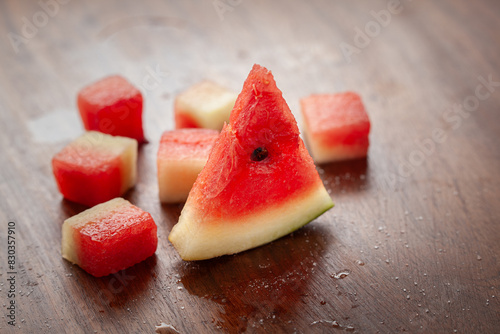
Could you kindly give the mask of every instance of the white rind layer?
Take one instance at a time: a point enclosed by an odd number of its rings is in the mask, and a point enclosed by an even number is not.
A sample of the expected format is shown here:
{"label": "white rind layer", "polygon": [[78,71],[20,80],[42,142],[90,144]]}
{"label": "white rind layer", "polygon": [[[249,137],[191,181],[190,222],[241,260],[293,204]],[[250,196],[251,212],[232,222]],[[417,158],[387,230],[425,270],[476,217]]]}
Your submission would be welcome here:
{"label": "white rind layer", "polygon": [[78,255],[79,254],[78,243],[75,242],[75,235],[82,227],[99,219],[107,215],[118,208],[133,205],[123,198],[116,198],[107,202],[99,204],[76,215],[65,220],[62,226],[62,257],[71,262],[79,265],[80,263]]}
{"label": "white rind layer", "polygon": [[158,173],[159,193],[160,201],[164,203],[176,203],[186,201],[189,193],[198,175],[206,164],[207,158],[205,159],[186,159],[180,160],[162,159],[158,159]]}
{"label": "white rind layer", "polygon": [[175,104],[176,113],[186,114],[192,117],[198,123],[200,127],[218,130],[222,129],[224,122],[228,122],[230,113],[235,103],[237,96],[238,95],[214,83],[205,81],[192,87],[177,97]]}
{"label": "white rind layer", "polygon": [[201,222],[200,214],[189,201],[185,205],[178,222],[173,228],[168,238],[177,250],[183,260],[201,260],[241,252],[270,242],[290,233],[311,221],[332,207],[333,203],[324,186],[322,184],[308,193],[302,193],[298,196],[287,201],[283,205],[263,210],[259,213],[230,221],[223,221]]}
{"label": "white rind layer", "polygon": [[306,129],[302,132],[305,134],[307,145],[309,149],[311,155],[316,164],[320,164],[324,163],[341,161],[365,157],[367,156],[367,147],[361,146],[357,147],[352,145],[347,146],[343,145],[337,145],[334,147],[323,145],[316,139],[312,137]]}

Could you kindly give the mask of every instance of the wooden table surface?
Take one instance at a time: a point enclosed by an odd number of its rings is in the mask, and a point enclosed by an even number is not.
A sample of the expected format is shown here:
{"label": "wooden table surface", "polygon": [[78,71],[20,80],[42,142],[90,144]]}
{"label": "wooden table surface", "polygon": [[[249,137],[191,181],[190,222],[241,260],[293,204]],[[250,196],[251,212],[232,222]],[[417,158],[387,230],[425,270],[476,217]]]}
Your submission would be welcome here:
{"label": "wooden table surface", "polygon": [[[499,333],[500,323],[500,137],[500,2],[496,1],[341,1],[252,1],[248,0],[182,1],[13,1],[0,1],[0,198],[0,294],[2,310],[0,333],[153,333],[160,323],[170,324],[181,333],[229,332],[268,333],[320,333],[338,331],[366,333]],[[270,68],[300,124],[299,99],[310,94],[354,90],[362,95],[372,123],[368,159],[319,166],[320,175],[337,206],[303,228],[270,244],[237,255],[193,263],[183,262],[166,238],[181,213],[182,205],[161,205],[158,199],[156,153],[161,132],[173,128],[173,100],[179,92],[204,79],[211,79],[238,92],[254,62]],[[158,226],[159,247],[154,257],[115,275],[96,279],[60,257],[61,222],[86,208],[62,199],[52,176],[50,161],[53,155],[83,131],[76,109],[76,94],[84,85],[114,72],[122,74],[142,90],[145,98],[144,126],[149,143],[140,147],[138,184],[124,197],[152,214]],[[15,275],[9,274],[7,240],[9,225],[16,239]],[[15,327],[8,325],[11,301],[15,301]],[[9,297],[10,283],[14,283],[15,297]]]}

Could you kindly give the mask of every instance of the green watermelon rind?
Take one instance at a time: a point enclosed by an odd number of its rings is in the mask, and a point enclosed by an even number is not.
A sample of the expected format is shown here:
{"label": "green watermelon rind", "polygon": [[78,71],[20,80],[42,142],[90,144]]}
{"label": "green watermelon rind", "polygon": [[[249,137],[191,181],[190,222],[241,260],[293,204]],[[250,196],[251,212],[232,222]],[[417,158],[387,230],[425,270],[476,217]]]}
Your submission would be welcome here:
{"label": "green watermelon rind", "polygon": [[[174,227],[169,235],[169,239],[177,250],[183,260],[190,261],[203,260],[221,256],[235,254],[267,244],[291,233],[301,228],[317,218],[334,206],[333,202],[322,183],[307,191],[301,196],[296,196],[289,202],[282,206],[263,211],[259,216],[244,217],[239,221],[215,220],[213,222],[197,221],[203,217],[192,205],[185,205],[180,220]],[[318,205],[305,215],[301,217],[299,213],[316,204]]]}
{"label": "green watermelon rind", "polygon": [[318,218],[326,212],[334,207],[335,205],[332,201],[331,204],[328,204],[323,211],[320,212],[316,215],[312,215],[314,216],[302,225],[294,229],[290,230],[290,232],[286,233],[284,236],[296,231],[300,229],[313,221]]}

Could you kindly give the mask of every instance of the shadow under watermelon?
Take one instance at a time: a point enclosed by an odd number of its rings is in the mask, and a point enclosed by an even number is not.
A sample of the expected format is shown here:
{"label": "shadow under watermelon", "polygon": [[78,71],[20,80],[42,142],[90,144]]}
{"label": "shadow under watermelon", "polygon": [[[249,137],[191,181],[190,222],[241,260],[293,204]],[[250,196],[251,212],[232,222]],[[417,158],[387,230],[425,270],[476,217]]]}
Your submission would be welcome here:
{"label": "shadow under watermelon", "polygon": [[95,277],[87,273],[82,269],[65,261],[63,262],[67,272],[72,272],[67,284],[65,284],[66,293],[73,299],[81,305],[85,305],[92,310],[90,314],[94,314],[109,318],[119,318],[129,313],[124,307],[132,300],[144,295],[145,291],[149,290],[154,284],[155,269],[157,264],[157,256],[154,254],[145,260],[128,268],[103,277]]}
{"label": "shadow under watermelon", "polygon": [[249,327],[263,329],[269,332],[277,332],[286,322],[297,320],[289,317],[290,314],[297,314],[293,310],[304,306],[310,298],[308,296],[308,285],[314,275],[321,274],[319,268],[323,266],[324,253],[335,241],[325,228],[314,223],[271,243],[239,254],[209,260],[177,264],[176,271],[181,275],[181,282],[190,294],[210,301],[219,305],[220,310],[211,321],[216,328],[234,332],[243,332]]}
{"label": "shadow under watermelon", "polygon": [[319,174],[326,188],[333,197],[335,202],[335,197],[345,193],[352,193],[364,191],[369,189],[371,185],[370,180],[369,165],[367,157],[358,159],[336,162],[318,165],[317,168]]}

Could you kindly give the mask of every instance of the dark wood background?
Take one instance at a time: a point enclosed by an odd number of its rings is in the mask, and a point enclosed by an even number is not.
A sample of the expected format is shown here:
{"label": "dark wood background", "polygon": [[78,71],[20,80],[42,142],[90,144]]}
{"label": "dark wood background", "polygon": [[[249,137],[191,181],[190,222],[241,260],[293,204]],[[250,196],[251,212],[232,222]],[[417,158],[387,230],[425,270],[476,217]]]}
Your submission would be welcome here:
{"label": "dark wood background", "polygon": [[[161,322],[174,326],[179,332],[320,333],[340,330],[363,333],[423,332],[428,333],[498,333],[500,326],[500,176],[500,1],[402,1],[398,12],[379,25],[371,13],[389,9],[391,1],[178,1],[69,1],[64,4],[42,6],[36,1],[0,1],[0,229],[1,235],[0,264],[1,332],[52,333],[152,333]],[[368,159],[320,166],[321,176],[337,206],[304,228],[270,244],[238,255],[194,263],[183,262],[166,237],[177,220],[183,205],[160,205],[156,181],[156,153],[161,132],[173,128],[173,97],[201,79],[211,79],[238,92],[254,62],[270,68],[300,124],[299,99],[310,94],[353,90],[361,93],[372,122],[371,143]],[[76,93],[85,85],[108,74],[121,73],[142,90],[145,97],[145,130],[149,143],[140,148],[138,185],[124,197],[152,214],[158,226],[159,246],[155,256],[121,273],[96,279],[60,257],[61,222],[85,208],[61,199],[52,176],[50,161],[54,154],[83,131],[76,110]],[[15,222],[17,247],[16,330],[7,324],[8,278],[6,237],[8,221]],[[358,47],[348,60],[340,49],[358,42]],[[371,34],[362,46],[356,29],[366,30]],[[489,78],[493,81],[488,90],[477,86]],[[482,99],[474,98],[477,88]]]}

